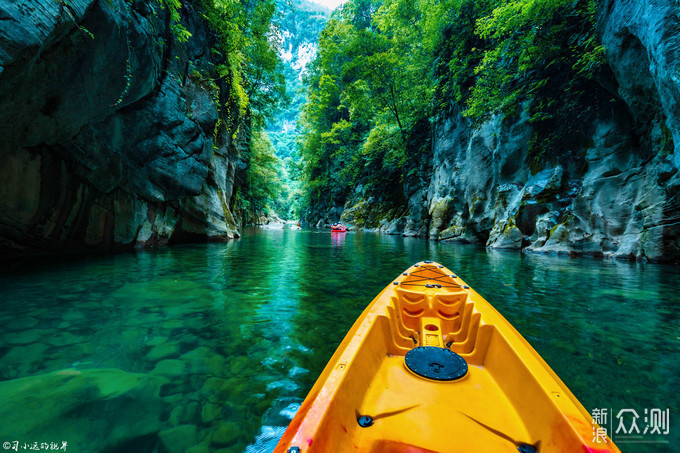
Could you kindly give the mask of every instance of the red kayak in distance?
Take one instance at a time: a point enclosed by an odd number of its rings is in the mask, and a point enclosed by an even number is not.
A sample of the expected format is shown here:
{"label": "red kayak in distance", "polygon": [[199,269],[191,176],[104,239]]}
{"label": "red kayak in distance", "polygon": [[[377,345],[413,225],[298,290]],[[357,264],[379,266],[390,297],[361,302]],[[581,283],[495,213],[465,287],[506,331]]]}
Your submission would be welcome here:
{"label": "red kayak in distance", "polygon": [[346,232],[347,230],[347,228],[345,226],[337,224],[338,225],[333,225],[331,228],[331,232]]}

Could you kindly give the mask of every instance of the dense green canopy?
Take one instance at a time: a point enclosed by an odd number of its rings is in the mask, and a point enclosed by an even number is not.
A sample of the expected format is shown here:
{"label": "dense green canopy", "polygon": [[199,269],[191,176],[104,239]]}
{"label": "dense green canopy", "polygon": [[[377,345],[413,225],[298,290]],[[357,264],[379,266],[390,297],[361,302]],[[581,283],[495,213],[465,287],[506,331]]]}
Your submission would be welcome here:
{"label": "dense green canopy", "polygon": [[[533,131],[526,164],[534,170],[584,147],[584,126],[608,100],[594,93],[592,80],[605,62],[595,31],[596,0],[350,0],[333,13],[320,35],[317,53],[303,84],[280,59],[281,30],[292,31],[293,47],[315,35],[326,19],[323,10],[306,1],[195,0],[219,39],[213,51],[221,57],[214,72],[229,84],[229,91],[223,94],[228,128],[236,136],[243,118],[247,118],[252,139],[245,155],[249,173],[239,195],[242,204],[255,214],[277,210],[285,217],[292,211],[303,217],[316,207],[343,206],[359,186],[362,198],[374,197],[385,206],[400,207],[429,174],[433,124],[440,118],[461,115],[474,127],[498,114],[509,120],[526,114]],[[294,117],[301,108],[303,113],[297,129],[291,132],[271,126],[269,135],[261,133],[268,119]],[[178,41],[189,38],[179,22],[179,0],[161,0],[169,9]],[[286,94],[284,77],[290,85]]]}
{"label": "dense green canopy", "polygon": [[527,164],[534,168],[571,150],[583,137],[582,123],[594,113],[600,100],[589,93],[590,81],[603,63],[603,49],[595,37],[595,0],[351,0],[332,16],[320,38],[319,51],[308,80],[308,99],[302,121],[304,132],[301,147],[304,164],[305,208],[321,204],[343,205],[356,186],[361,185],[365,196],[376,196],[383,202],[402,205],[410,190],[427,171],[433,122],[438,118],[462,112],[474,126],[497,114],[512,118],[526,112],[534,130]]}

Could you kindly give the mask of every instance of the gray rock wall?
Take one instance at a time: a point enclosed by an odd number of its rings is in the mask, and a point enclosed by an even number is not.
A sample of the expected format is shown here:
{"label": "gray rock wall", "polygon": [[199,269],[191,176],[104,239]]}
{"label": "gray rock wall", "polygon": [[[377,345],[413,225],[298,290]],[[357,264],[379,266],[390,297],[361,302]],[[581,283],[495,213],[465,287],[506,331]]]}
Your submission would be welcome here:
{"label": "gray rock wall", "polygon": [[[226,115],[216,107],[214,90],[200,74],[208,74],[214,38],[196,12],[184,5],[183,22],[193,36],[188,43],[177,43],[171,33],[167,13],[155,1],[79,0],[61,2],[50,0],[0,1],[0,242],[0,251],[75,248],[109,248],[159,245],[171,240],[224,239],[238,236],[230,205],[242,138],[233,139],[231,131],[215,128],[219,117]],[[222,97],[229,87],[221,85]]]}
{"label": "gray rock wall", "polygon": [[674,221],[677,217],[677,205],[667,183],[669,175],[678,171],[672,164],[672,157],[637,144],[638,138],[631,133],[632,121],[622,117],[601,118],[595,126],[591,147],[586,150],[585,157],[546,168],[532,175],[524,163],[530,130],[527,121],[522,121],[508,126],[498,119],[464,135],[465,121],[461,118],[444,122],[437,129],[435,140],[435,155],[436,171],[430,183],[425,204],[429,209],[430,219],[429,237],[434,239],[482,242],[490,247],[534,251],[659,260],[674,259],[679,256],[678,229]]}

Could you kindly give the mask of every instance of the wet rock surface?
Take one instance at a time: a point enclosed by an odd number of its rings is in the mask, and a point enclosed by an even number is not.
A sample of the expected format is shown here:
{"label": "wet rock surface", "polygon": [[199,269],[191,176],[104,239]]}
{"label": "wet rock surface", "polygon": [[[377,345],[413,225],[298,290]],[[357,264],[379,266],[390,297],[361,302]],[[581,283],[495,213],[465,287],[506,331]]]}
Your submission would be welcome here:
{"label": "wet rock surface", "polygon": [[429,237],[433,239],[481,242],[490,247],[532,251],[607,256],[630,259],[672,260],[679,256],[677,218],[679,206],[660,176],[662,169],[673,165],[668,157],[659,151],[660,143],[641,143],[631,132],[632,119],[624,117],[605,118],[595,125],[591,148],[585,151],[583,159],[545,168],[532,175],[524,165],[529,124],[520,122],[509,127],[499,121],[472,131],[470,140],[459,140],[463,119],[443,123],[438,129],[435,141],[435,160],[438,164],[434,177],[430,182],[427,203],[431,215]]}
{"label": "wet rock surface", "polygon": [[0,140],[0,252],[86,248],[94,249],[162,245],[172,240],[227,239],[238,235],[230,206],[236,170],[239,166],[239,137],[222,127],[216,128],[220,116],[210,87],[203,83],[200,74],[209,70],[209,50],[215,40],[190,5],[184,8],[183,19],[195,42],[185,44],[177,43],[168,26],[167,10],[154,3],[99,0],[60,2],[42,0],[35,2],[22,1],[0,3],[0,123],[4,124]]}

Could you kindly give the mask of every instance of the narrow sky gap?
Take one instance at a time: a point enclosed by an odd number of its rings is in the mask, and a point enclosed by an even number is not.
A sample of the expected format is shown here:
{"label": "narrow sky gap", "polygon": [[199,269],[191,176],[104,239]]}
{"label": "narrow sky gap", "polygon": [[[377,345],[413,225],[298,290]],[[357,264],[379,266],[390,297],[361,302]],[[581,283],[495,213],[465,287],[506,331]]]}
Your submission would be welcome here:
{"label": "narrow sky gap", "polygon": [[347,0],[315,0],[314,3],[320,4],[329,8],[332,10],[336,9],[339,6],[345,3],[346,3]]}

